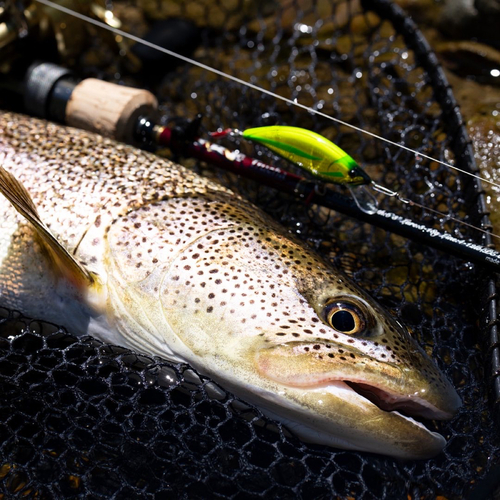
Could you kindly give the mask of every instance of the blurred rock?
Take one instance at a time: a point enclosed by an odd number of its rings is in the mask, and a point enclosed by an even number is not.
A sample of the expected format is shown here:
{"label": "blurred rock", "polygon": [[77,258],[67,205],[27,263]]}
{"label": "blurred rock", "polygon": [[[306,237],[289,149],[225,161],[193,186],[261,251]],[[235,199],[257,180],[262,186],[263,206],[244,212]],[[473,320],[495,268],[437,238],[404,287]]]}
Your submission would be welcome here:
{"label": "blurred rock", "polygon": [[440,29],[449,36],[462,39],[467,38],[475,38],[491,45],[500,47],[500,35],[499,31],[500,21],[500,0],[447,0],[441,14],[439,25]]}

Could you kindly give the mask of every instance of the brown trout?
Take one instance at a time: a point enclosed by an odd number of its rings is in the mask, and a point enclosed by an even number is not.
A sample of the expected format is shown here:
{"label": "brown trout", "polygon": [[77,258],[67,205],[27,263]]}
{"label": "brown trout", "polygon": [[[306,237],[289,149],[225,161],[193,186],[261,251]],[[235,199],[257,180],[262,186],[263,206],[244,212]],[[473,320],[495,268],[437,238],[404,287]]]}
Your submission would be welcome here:
{"label": "brown trout", "polygon": [[284,423],[304,441],[407,458],[427,458],[439,452],[445,444],[445,439],[408,415],[434,419],[450,419],[461,405],[456,391],[403,327],[357,286],[258,209],[224,187],[167,160],[93,134],[10,113],[0,114],[0,247],[0,304],[34,317],[66,326],[73,333],[94,335],[102,340],[172,360],[182,360]]}

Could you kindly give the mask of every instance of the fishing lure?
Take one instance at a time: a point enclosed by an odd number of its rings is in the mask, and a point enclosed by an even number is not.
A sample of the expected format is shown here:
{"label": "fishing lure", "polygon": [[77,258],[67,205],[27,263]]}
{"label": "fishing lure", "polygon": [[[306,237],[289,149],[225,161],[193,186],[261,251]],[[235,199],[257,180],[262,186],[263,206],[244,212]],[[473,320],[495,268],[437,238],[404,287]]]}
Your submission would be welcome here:
{"label": "fishing lure", "polygon": [[253,128],[248,129],[242,132],[242,136],[246,139],[259,143],[326,182],[354,186],[368,184],[372,182],[370,178],[352,157],[335,144],[319,134],[299,127],[285,126],[276,125]]}
{"label": "fishing lure", "polygon": [[287,160],[302,168],[323,181],[342,185],[355,186],[371,184],[372,180],[353,158],[335,144],[319,134],[303,128],[288,126],[275,125],[251,128],[242,132],[234,129],[229,129],[209,134],[215,138],[224,137],[228,135],[239,135],[246,139],[260,144],[273,151]]}
{"label": "fishing lure", "polygon": [[372,214],[376,211],[378,203],[375,197],[365,189],[365,185],[375,185],[369,176],[349,154],[323,136],[309,130],[297,127],[274,125],[247,129],[243,132],[231,129],[213,133],[211,137],[223,137],[227,135],[239,135],[248,140],[259,143],[312,174],[323,182],[344,185],[349,189],[356,204],[365,213]]}

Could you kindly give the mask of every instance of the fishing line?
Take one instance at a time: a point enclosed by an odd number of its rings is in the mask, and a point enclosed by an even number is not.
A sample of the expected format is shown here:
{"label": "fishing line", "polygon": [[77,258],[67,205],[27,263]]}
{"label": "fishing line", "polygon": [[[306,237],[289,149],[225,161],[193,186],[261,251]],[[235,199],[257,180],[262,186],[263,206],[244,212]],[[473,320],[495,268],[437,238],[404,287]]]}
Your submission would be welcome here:
{"label": "fishing line", "polygon": [[103,22],[94,19],[53,2],[49,0],[34,0],[37,2],[60,11],[84,21],[151,48],[159,51],[227,79],[272,97],[309,112],[345,126],[369,136],[412,153],[417,156],[436,162],[449,168],[482,181],[490,184],[500,189],[500,185],[476,174],[467,171],[448,163],[425,154],[366,130],[307,106],[300,103],[296,100],[292,100],[244,80],[190,58],[177,53],[142,39],[117,28],[110,26]]}

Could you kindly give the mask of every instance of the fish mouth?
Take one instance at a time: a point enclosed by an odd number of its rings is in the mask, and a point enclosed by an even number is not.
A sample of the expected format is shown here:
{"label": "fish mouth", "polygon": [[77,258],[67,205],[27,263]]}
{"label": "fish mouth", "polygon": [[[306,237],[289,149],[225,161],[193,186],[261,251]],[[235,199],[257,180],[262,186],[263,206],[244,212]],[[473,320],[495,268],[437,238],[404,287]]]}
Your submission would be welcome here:
{"label": "fish mouth", "polygon": [[387,412],[397,411],[410,417],[419,417],[432,420],[446,420],[452,418],[453,414],[439,409],[427,401],[421,398],[415,397],[402,396],[376,386],[368,384],[365,382],[357,382],[346,380],[341,381],[360,396],[369,401],[380,409]]}

